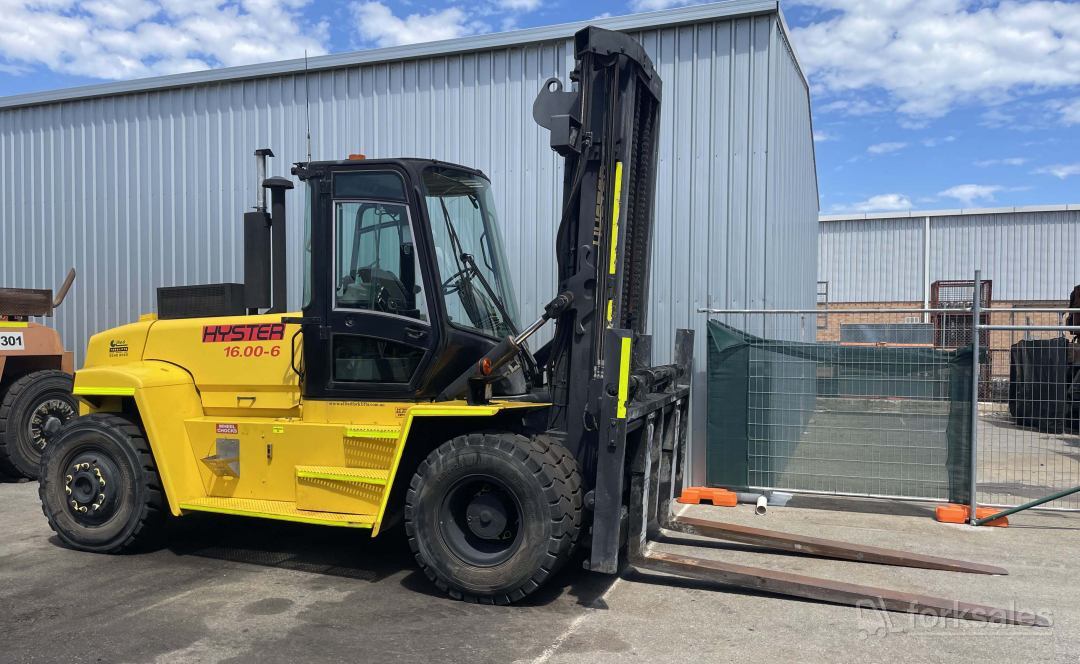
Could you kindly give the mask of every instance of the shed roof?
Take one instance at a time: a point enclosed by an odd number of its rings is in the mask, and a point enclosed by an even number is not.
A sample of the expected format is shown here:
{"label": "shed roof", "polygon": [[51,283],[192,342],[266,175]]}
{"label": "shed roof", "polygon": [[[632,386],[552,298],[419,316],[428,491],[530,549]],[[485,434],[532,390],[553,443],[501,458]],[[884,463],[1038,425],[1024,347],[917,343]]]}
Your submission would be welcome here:
{"label": "shed roof", "polygon": [[[726,0],[719,2],[667,10],[569,23],[423,43],[333,54],[303,59],[296,59],[191,72],[0,97],[0,109],[189,86],[224,81],[230,81],[332,69],[376,62],[388,62],[495,49],[514,45],[564,39],[588,25],[623,31],[634,31],[697,23],[713,20],[776,13],[780,18],[781,27],[786,33],[788,29],[780,11],[778,0]],[[805,82],[805,73],[795,53],[796,62]]]}

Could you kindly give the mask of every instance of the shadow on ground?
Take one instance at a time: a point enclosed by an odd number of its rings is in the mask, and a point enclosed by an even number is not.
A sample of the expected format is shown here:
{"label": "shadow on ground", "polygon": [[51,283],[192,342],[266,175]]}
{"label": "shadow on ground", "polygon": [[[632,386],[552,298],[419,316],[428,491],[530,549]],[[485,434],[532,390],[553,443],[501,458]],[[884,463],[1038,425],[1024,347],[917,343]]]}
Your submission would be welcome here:
{"label": "shadow on ground", "polygon": [[[372,539],[367,530],[325,527],[256,519],[221,517],[215,515],[193,514],[170,522],[167,532],[167,550],[178,556],[191,556],[379,583],[400,572],[409,572],[401,581],[401,586],[411,591],[439,598],[447,598],[418,568],[400,525]],[[585,572],[581,567],[582,558],[578,554],[567,566],[531,595],[517,604],[523,606],[545,606],[565,594],[574,598],[579,605],[602,609],[602,596],[616,577]]]}

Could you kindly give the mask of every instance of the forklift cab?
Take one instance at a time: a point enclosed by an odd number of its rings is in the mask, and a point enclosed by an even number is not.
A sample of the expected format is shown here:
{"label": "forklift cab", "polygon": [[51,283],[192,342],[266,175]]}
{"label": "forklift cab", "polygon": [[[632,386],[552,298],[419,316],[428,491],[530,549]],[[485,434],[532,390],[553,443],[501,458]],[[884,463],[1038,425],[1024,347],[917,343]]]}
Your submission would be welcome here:
{"label": "forklift cab", "polygon": [[[479,171],[438,161],[413,159],[304,162],[292,170],[306,185],[304,234],[303,353],[303,394],[305,398],[404,400],[429,400],[516,328],[516,305],[499,231],[488,179]],[[524,378],[502,385],[503,394],[525,391]]]}

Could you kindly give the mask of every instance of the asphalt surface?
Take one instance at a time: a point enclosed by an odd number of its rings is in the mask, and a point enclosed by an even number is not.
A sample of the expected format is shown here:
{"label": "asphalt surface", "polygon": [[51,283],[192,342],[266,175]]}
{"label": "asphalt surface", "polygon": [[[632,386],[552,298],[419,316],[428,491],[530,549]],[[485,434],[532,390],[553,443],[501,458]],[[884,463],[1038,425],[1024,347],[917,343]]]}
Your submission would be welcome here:
{"label": "asphalt surface", "polygon": [[959,662],[1080,661],[1080,586],[1075,569],[1080,546],[1080,515],[1047,514],[1018,516],[1009,529],[976,529],[938,524],[927,518],[928,508],[903,504],[882,515],[878,501],[802,501],[806,507],[774,508],[764,517],[754,517],[751,508],[691,508],[697,516],[1005,565],[1010,576],[990,577],[839,562],[789,555],[764,554],[733,543],[690,548],[674,536],[660,546],[671,551],[1033,611],[1051,618],[1051,628],[1003,626],[877,612],[724,589],[706,583],[632,571],[618,580],[569,569],[521,605],[506,608],[471,605],[444,598],[416,569],[401,537],[369,539],[364,532],[207,515],[187,516],[173,526],[166,549],[108,557],[64,549],[49,529],[41,513],[34,483],[0,483],[0,662],[446,662],[755,662]]}

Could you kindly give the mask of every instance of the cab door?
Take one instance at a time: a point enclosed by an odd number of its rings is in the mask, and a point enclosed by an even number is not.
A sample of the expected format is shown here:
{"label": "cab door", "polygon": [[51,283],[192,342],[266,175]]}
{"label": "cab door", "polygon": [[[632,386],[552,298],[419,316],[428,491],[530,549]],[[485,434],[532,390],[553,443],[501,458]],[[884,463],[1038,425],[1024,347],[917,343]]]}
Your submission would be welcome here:
{"label": "cab door", "polygon": [[[317,330],[304,326],[305,396],[328,398],[385,400],[406,399],[415,396],[438,343],[438,331],[432,324],[431,288],[421,251],[420,231],[403,172],[384,167],[332,171],[320,182],[320,194],[314,208],[316,222],[311,228],[313,291],[310,306],[318,319]],[[308,309],[304,320],[312,320]]]}

